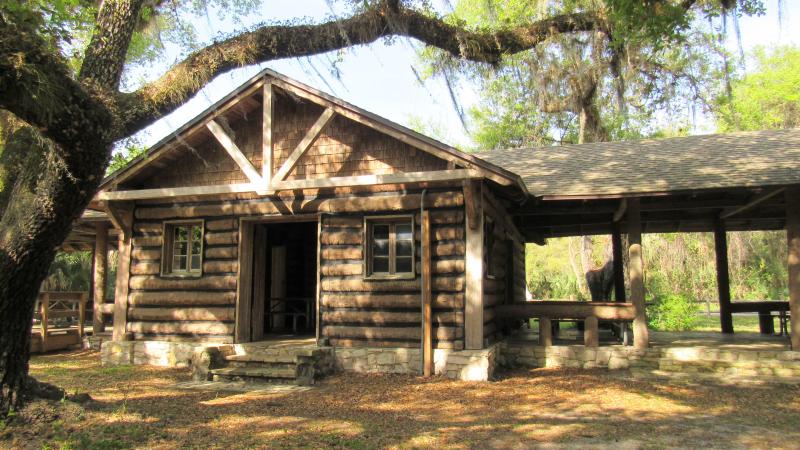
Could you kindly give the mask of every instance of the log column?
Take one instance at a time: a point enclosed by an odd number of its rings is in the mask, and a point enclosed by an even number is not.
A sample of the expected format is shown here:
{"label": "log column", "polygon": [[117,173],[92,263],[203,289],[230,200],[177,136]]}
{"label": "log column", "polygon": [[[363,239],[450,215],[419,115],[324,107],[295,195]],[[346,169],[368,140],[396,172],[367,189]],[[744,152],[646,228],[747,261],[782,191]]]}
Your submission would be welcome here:
{"label": "log column", "polygon": [[717,281],[720,315],[721,332],[730,334],[734,333],[732,318],[731,305],[727,240],[724,224],[721,220],[715,221],[714,231]]}
{"label": "log column", "polygon": [[628,200],[627,216],[629,247],[629,274],[631,294],[631,300],[635,309],[635,316],[633,326],[634,330],[634,346],[639,350],[646,350],[649,344],[649,332],[647,327],[645,303],[645,293],[643,273],[644,267],[641,242],[642,228],[641,223],[640,202],[638,198],[633,198]]}
{"label": "log column", "polygon": [[785,194],[786,204],[786,223],[788,250],[788,275],[790,314],[790,333],[792,350],[800,350],[800,187],[793,187],[786,190]]}
{"label": "log column", "polygon": [[465,302],[465,350],[483,349],[483,314],[484,310],[483,305],[484,251],[482,190],[480,182],[468,181],[463,183],[466,218],[466,253],[465,258],[466,262],[465,273],[466,279]]}
{"label": "log column", "polygon": [[614,222],[612,230],[612,246],[613,268],[614,277],[615,301],[620,302],[625,302],[626,298],[624,279],[624,267],[621,231],[619,222]]}
{"label": "log column", "polygon": [[108,233],[109,227],[107,223],[102,222],[95,225],[96,232],[93,265],[93,313],[92,328],[94,337],[101,332],[105,331],[105,327],[103,315],[103,306],[106,296],[106,292],[108,261]]}

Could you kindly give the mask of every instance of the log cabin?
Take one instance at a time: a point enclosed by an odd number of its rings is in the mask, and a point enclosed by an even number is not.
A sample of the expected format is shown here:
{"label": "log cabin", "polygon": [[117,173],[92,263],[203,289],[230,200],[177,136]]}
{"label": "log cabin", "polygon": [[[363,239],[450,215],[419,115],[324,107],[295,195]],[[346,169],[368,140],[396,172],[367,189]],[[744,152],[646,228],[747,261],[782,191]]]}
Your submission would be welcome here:
{"label": "log cabin", "polygon": [[[472,154],[463,152],[270,70],[263,71],[105,180],[89,208],[107,212],[110,224],[96,223],[98,249],[105,249],[110,225],[119,233],[119,257],[113,306],[95,302],[95,333],[102,332],[102,314],[113,314],[113,333],[102,349],[104,363],[144,363],[192,366],[202,378],[241,379],[278,377],[275,373],[257,369],[289,351],[293,361],[322,354],[309,368],[296,364],[290,376],[311,378],[333,366],[346,370],[439,374],[466,379],[490,379],[504,336],[528,318],[540,319],[540,345],[552,346],[551,319],[583,320],[585,345],[598,346],[598,321],[618,322],[624,339],[630,336],[627,325],[633,323],[633,349],[643,355],[648,346],[641,244],[642,232],[714,231],[724,254],[725,230],[788,229],[790,246],[797,252],[800,173],[800,131],[724,139],[715,136],[566,147],[547,152],[499,151]],[[525,302],[525,243],[543,244],[546,238],[586,234],[613,234],[615,302]],[[785,165],[748,165],[733,161],[737,154],[724,149],[737,144],[781,157]],[[723,332],[733,332],[726,260],[718,257]],[[767,312],[798,307],[800,286],[791,285],[793,301],[765,307]],[[629,285],[626,290],[621,254],[627,250]],[[721,170],[712,177],[694,169],[698,164]],[[103,280],[95,280],[95,298],[104,299]],[[800,339],[800,323],[792,316],[792,339]],[[621,233],[628,233],[628,248],[622,249]]]}

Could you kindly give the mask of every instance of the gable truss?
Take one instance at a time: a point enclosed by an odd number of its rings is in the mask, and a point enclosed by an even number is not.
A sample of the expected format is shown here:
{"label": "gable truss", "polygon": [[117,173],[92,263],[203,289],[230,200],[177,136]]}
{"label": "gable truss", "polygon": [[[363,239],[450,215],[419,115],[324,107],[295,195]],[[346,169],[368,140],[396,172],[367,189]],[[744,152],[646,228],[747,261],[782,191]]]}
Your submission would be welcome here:
{"label": "gable truss", "polygon": [[[209,114],[204,121],[194,125],[189,130],[195,131],[203,127],[207,128],[248,179],[250,183],[239,183],[220,185],[146,189],[100,191],[95,200],[117,201],[243,193],[256,193],[260,195],[272,195],[278,191],[413,183],[455,181],[485,177],[506,185],[512,182],[507,178],[475,165],[433,145],[402,132],[314,93],[309,92],[282,79],[265,75],[263,79],[243,92],[248,94],[236,96],[220,108],[229,110],[261,88],[265,105],[262,117],[262,165],[260,173],[216,119],[220,113]],[[442,170],[376,175],[345,176],[313,179],[285,180],[330,123],[338,114],[447,161],[448,169]],[[275,87],[321,106],[324,110],[276,173],[272,176],[273,148],[272,134],[274,91]]]}

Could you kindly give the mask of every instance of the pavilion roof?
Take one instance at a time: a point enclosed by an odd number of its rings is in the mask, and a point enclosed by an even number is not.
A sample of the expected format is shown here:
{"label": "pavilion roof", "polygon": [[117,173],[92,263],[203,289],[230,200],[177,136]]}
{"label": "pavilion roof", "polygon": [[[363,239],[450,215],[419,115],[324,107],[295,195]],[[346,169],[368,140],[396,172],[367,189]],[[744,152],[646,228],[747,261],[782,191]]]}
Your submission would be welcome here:
{"label": "pavilion roof", "polygon": [[553,198],[590,198],[683,192],[714,189],[748,188],[800,184],[800,129],[744,132],[683,137],[517,149],[507,149],[476,153],[478,157],[521,176],[530,193],[536,197]]}

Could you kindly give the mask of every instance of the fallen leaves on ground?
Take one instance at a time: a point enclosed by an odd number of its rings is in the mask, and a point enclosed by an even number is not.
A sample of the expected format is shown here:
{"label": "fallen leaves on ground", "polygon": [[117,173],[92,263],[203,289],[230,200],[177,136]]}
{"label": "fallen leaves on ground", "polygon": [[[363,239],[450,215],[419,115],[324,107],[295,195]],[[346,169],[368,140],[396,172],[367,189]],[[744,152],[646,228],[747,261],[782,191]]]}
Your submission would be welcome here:
{"label": "fallen leaves on ground", "polygon": [[480,383],[390,375],[339,374],[326,379],[309,391],[236,393],[180,390],[174,384],[188,380],[187,370],[146,367],[102,367],[95,352],[73,352],[33,357],[30,370],[34,376],[74,392],[88,392],[93,400],[83,406],[68,402],[34,402],[7,425],[0,425],[0,448],[84,448],[107,449],[136,448],[489,448],[527,448],[543,445],[580,448],[594,447],[635,448],[691,447],[720,448],[800,448],[800,388],[796,386],[728,386],[679,384],[628,378],[624,372],[541,369],[506,373],[499,381]]}

